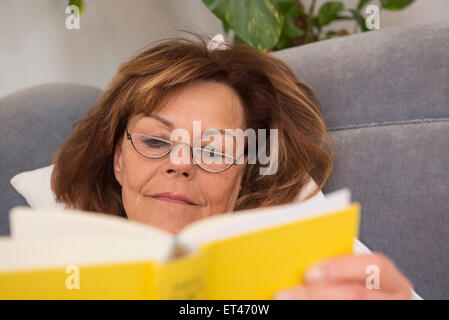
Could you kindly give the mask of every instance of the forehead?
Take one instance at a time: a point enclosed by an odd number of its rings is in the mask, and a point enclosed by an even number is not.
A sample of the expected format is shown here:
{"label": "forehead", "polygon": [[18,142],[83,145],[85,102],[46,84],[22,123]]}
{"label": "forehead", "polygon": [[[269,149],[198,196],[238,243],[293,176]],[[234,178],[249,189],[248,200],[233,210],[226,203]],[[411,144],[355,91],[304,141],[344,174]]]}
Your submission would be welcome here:
{"label": "forehead", "polygon": [[[210,128],[223,129],[234,129],[238,128],[245,129],[245,120],[243,107],[237,94],[232,88],[222,83],[209,81],[195,83],[181,89],[168,98],[166,106],[154,114],[161,118],[167,120],[172,123],[174,128],[183,128],[189,130],[193,129],[193,121],[201,121],[201,127],[204,129]],[[163,125],[165,125],[154,118],[141,116],[135,120],[139,123],[151,123],[158,122]]]}

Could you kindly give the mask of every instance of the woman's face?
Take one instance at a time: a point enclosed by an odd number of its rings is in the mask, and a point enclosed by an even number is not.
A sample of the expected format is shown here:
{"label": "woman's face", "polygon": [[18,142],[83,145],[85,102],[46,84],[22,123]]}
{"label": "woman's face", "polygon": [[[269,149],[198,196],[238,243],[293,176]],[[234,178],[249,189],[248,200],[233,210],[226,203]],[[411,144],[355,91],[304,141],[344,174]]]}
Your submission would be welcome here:
{"label": "woman's face", "polygon": [[[129,219],[139,221],[175,234],[188,224],[206,217],[232,211],[239,193],[245,165],[237,164],[220,173],[206,172],[193,163],[173,163],[169,155],[158,159],[145,158],[134,149],[130,141],[125,137],[116,145],[114,160],[115,177],[122,187],[122,197],[124,208]],[[170,133],[177,128],[188,130],[191,138],[190,145],[193,146],[193,121],[201,120],[201,130],[213,129],[246,129],[243,108],[236,93],[229,87],[223,84],[211,81],[192,84],[173,95],[163,109],[151,116],[135,115],[130,118],[127,127],[130,134],[137,133],[161,137],[170,140]],[[181,146],[176,152],[187,152],[187,148]],[[188,198],[192,203],[180,200],[179,195]],[[201,145],[207,145],[209,140]]]}

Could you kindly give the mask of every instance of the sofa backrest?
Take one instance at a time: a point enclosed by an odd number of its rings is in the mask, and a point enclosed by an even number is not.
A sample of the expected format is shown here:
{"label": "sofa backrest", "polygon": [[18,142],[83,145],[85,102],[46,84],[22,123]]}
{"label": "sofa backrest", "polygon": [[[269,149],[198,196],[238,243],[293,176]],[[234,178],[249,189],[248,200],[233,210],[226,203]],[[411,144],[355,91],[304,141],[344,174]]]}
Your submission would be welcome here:
{"label": "sofa backrest", "polygon": [[88,111],[100,94],[101,90],[91,86],[71,84],[44,84],[22,90],[7,96],[0,98],[0,202],[0,235],[9,235],[9,210],[13,207],[19,205],[26,205],[25,201],[10,184],[10,179],[18,173],[50,165],[53,154],[72,133],[72,127],[75,123],[86,115]]}

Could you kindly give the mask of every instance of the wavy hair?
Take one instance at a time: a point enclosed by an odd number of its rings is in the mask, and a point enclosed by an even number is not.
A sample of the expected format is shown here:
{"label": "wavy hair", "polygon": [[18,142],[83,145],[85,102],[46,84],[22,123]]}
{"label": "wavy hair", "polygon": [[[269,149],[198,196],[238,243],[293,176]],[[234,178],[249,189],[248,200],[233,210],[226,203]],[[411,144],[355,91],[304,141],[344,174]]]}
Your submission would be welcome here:
{"label": "wavy hair", "polygon": [[[183,37],[164,39],[155,43],[119,66],[117,73],[85,117],[74,125],[73,134],[53,156],[54,167],[51,179],[51,185],[57,201],[65,203],[67,207],[127,217],[121,199],[121,187],[115,178],[113,167],[114,148],[123,136],[128,119],[135,114],[151,114],[163,108],[169,97],[177,90],[197,81],[216,81],[227,85],[235,90],[242,102],[247,128],[260,129],[278,129],[278,169],[275,175],[259,175],[260,164],[247,164],[235,210],[293,202],[312,178],[318,186],[306,199],[315,196],[326,182],[331,172],[334,152],[317,99],[310,87],[298,79],[290,67],[283,60],[244,45],[225,42],[220,49],[208,49],[208,37],[192,34],[198,39],[190,39]],[[269,136],[266,142],[269,150]]]}

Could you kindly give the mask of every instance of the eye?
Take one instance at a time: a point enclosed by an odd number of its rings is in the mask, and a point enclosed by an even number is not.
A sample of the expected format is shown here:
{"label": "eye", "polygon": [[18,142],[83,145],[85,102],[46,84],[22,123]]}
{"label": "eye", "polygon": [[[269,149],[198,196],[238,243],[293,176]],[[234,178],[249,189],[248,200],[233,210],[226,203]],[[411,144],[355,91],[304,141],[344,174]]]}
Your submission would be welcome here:
{"label": "eye", "polygon": [[167,142],[156,138],[148,137],[142,137],[142,143],[146,144],[144,145],[151,148],[162,148],[170,146],[171,145]]}

